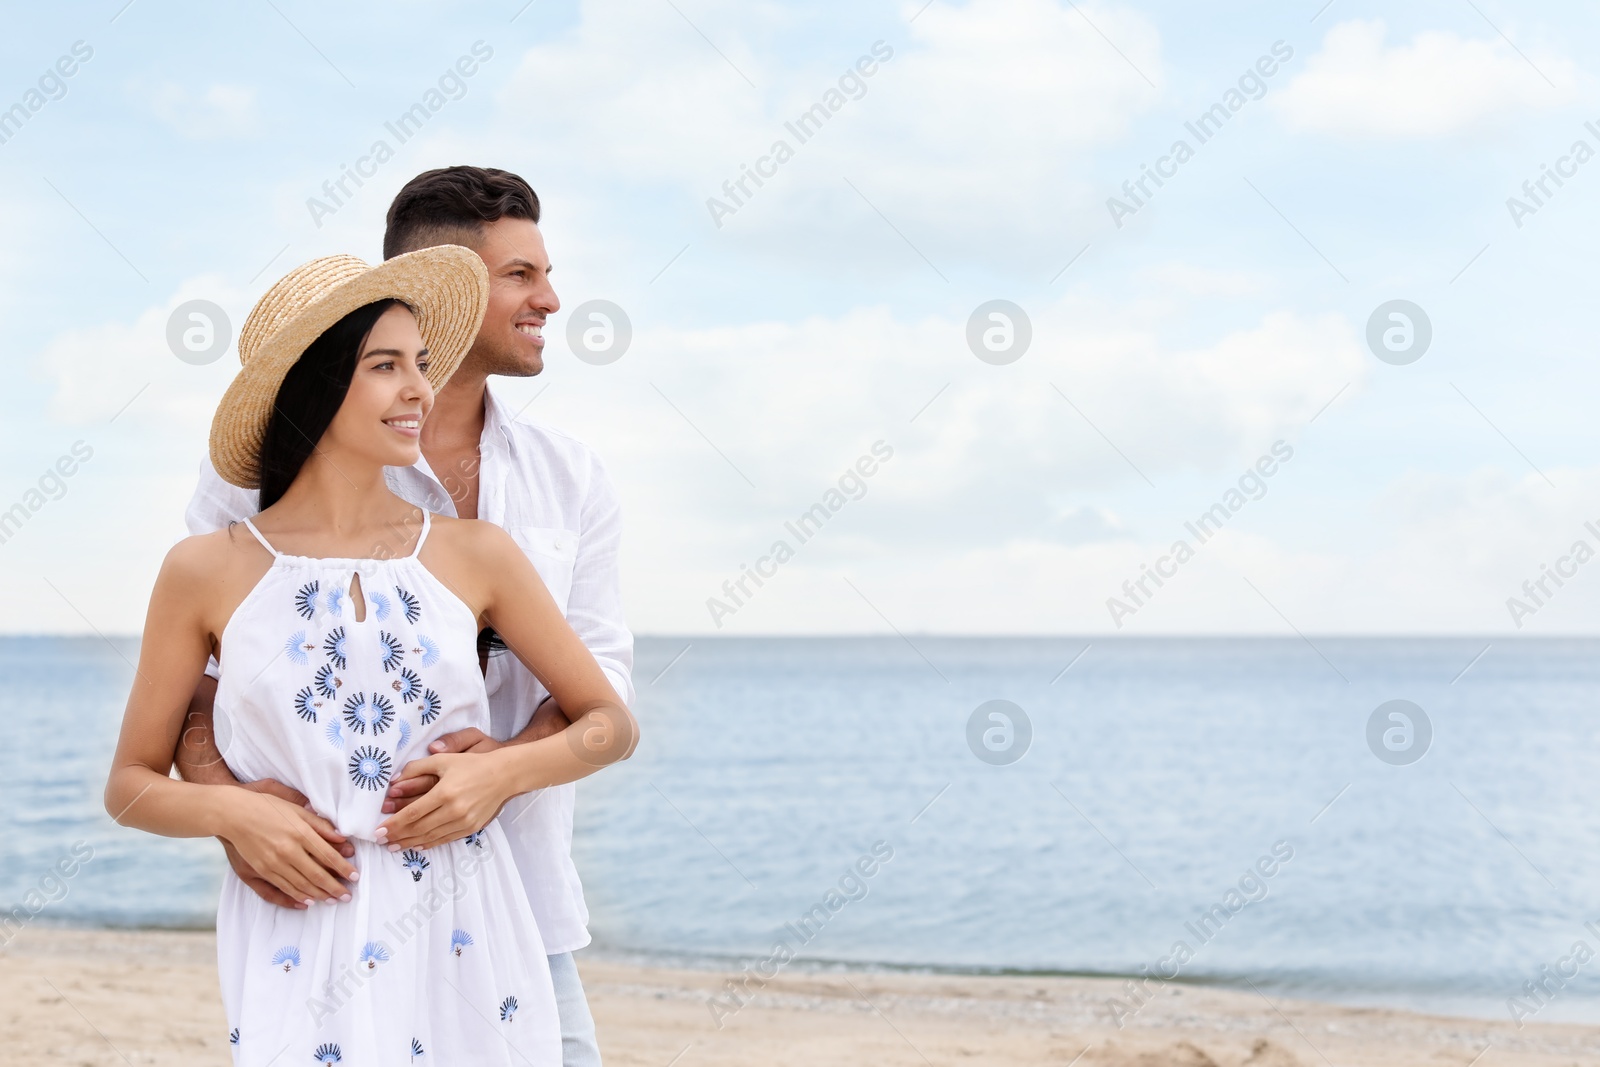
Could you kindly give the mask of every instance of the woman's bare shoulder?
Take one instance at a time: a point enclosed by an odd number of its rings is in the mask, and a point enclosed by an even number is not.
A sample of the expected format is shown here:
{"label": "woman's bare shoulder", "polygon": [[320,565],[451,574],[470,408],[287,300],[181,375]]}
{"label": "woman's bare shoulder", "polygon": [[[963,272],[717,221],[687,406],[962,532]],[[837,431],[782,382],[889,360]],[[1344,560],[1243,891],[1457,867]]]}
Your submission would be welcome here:
{"label": "woman's bare shoulder", "polygon": [[161,572],[164,579],[180,584],[213,583],[233,570],[243,566],[255,556],[266,556],[265,549],[245,532],[242,524],[232,524],[209,533],[189,536],[175,543],[165,556]]}
{"label": "woman's bare shoulder", "polygon": [[441,545],[451,552],[476,557],[487,555],[493,557],[509,548],[515,551],[515,543],[504,529],[493,522],[477,519],[464,519],[450,516],[434,515],[431,521],[432,532],[429,538],[437,537],[441,539]]}
{"label": "woman's bare shoulder", "polygon": [[424,563],[479,615],[494,601],[497,592],[516,571],[518,558],[525,561],[511,536],[502,528],[490,521],[440,516],[434,516],[431,534],[422,554]]}

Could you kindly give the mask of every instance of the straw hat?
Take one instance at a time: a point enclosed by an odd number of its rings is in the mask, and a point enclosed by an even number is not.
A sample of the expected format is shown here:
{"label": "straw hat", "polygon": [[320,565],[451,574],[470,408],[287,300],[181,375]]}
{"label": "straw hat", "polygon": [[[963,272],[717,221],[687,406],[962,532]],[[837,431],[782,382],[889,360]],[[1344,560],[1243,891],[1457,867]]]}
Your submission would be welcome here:
{"label": "straw hat", "polygon": [[259,488],[259,456],[264,434],[284,377],[312,342],[346,315],[363,306],[389,297],[402,301],[413,310],[430,357],[426,377],[436,391],[448,380],[474,341],[487,306],[489,287],[488,273],[479,255],[462,246],[442,245],[405,253],[372,267],[353,255],[334,255],[313,260],[284,275],[255,305],[239,333],[238,349],[242,367],[218,404],[210,434],[210,455],[216,471],[229,483],[245,488]]}

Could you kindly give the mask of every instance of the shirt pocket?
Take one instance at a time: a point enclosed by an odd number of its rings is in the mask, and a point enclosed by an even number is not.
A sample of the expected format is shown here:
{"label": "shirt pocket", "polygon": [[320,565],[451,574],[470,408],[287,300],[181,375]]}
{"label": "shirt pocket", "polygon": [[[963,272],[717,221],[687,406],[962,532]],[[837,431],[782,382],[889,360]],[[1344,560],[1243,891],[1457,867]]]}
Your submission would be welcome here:
{"label": "shirt pocket", "polygon": [[571,590],[579,538],[576,532],[560,528],[521,526],[507,530],[533,564],[557,605],[565,615]]}
{"label": "shirt pocket", "polygon": [[[529,559],[563,615],[567,613],[579,538],[576,532],[562,528],[529,526],[509,526],[507,531]],[[508,669],[524,669],[509,650],[503,654],[490,657],[486,672],[486,691],[492,695],[503,686]]]}

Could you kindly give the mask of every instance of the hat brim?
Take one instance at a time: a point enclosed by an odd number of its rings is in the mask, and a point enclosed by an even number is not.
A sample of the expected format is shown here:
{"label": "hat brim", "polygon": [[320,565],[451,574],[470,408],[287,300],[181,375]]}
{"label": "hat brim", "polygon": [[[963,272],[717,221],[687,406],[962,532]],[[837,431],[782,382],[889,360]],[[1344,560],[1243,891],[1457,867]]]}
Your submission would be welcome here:
{"label": "hat brim", "polygon": [[212,462],[221,478],[242,488],[260,488],[259,459],[264,435],[284,377],[314,340],[352,311],[382,299],[399,299],[413,310],[430,361],[425,376],[436,391],[448,381],[474,342],[487,307],[489,292],[488,271],[477,253],[463,246],[447,245],[422,249],[389,259],[336,286],[311,303],[265,340],[243,366],[225,393],[213,418],[209,443]]}

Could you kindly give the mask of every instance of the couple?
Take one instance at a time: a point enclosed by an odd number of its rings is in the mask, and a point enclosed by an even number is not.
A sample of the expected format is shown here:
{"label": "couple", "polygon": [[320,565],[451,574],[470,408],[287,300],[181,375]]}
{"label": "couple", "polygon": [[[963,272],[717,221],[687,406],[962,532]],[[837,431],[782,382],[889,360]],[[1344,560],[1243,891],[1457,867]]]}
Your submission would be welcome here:
{"label": "couple", "polygon": [[579,442],[517,420],[486,385],[487,375],[531,376],[542,370],[542,325],[560,305],[550,284],[536,195],[521,178],[500,170],[456,166],[422,174],[404,187],[389,210],[382,265],[334,255],[295,268],[259,300],[239,334],[240,369],[213,418],[209,459],[186,517],[192,534],[169,551],[154,585],[137,670],[105,796],[117,822],[170,837],[220,837],[231,864],[217,914],[219,973],[237,1065],[599,1064],[594,1027],[570,953],[588,943],[587,913],[570,853],[574,781],[632,753],[632,639],[621,619],[617,564],[619,508],[600,462]]}

